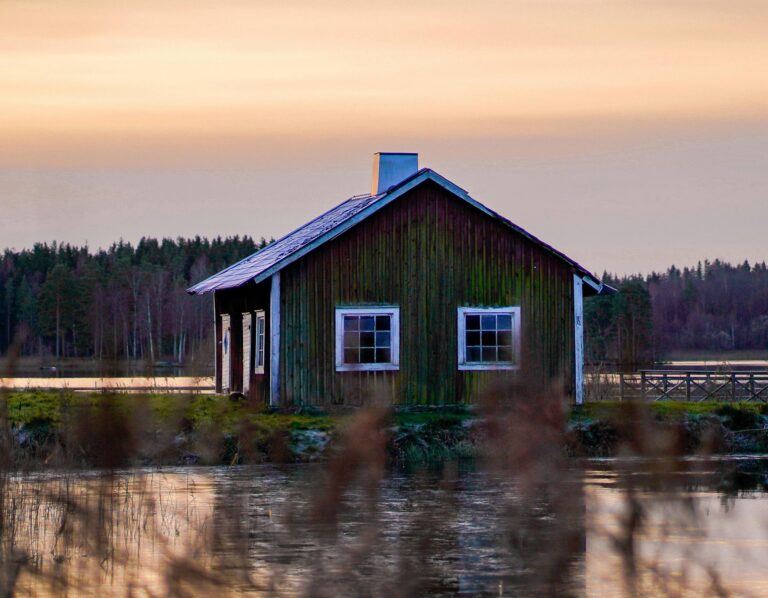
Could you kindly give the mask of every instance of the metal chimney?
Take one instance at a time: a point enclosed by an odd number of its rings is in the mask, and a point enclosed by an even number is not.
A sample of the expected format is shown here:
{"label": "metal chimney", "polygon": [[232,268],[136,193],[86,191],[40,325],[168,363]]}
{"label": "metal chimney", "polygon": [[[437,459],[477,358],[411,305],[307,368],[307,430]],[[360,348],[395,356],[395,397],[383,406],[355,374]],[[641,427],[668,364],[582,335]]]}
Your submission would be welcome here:
{"label": "metal chimney", "polygon": [[414,174],[418,171],[418,153],[400,153],[378,152],[373,155],[373,172],[371,194],[376,195],[385,191],[390,187],[400,182]]}

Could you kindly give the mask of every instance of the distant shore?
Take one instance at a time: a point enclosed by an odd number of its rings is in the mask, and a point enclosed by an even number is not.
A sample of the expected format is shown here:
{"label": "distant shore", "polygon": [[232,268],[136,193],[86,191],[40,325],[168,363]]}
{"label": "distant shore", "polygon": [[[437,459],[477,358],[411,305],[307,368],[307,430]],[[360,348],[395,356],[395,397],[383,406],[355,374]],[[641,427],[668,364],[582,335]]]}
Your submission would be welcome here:
{"label": "distant shore", "polygon": [[214,381],[212,377],[174,376],[141,376],[107,377],[4,377],[0,376],[0,389],[15,390],[63,390],[96,392],[103,391],[126,392],[197,392],[212,393],[214,389]]}

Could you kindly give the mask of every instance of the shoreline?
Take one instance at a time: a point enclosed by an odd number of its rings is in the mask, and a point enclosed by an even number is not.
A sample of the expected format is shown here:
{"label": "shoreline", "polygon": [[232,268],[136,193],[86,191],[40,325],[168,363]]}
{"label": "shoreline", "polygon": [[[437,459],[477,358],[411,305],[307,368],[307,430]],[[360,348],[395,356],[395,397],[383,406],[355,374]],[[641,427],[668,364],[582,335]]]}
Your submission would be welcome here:
{"label": "shoreline", "polygon": [[[497,437],[508,432],[515,421],[503,409],[488,413],[464,406],[353,410],[343,413],[327,413],[309,408],[278,412],[255,408],[221,395],[162,393],[149,394],[49,392],[19,390],[0,393],[11,436],[11,462],[24,468],[55,468],[128,467],[313,462],[327,459],[351,444],[379,443],[387,464],[397,466],[425,465],[434,462],[494,457],[488,450],[490,440],[497,443],[493,451],[505,450]],[[651,404],[606,402],[592,403],[563,412],[546,421],[537,422],[535,412],[523,432],[535,435],[546,431],[547,441],[566,457],[603,458],[631,455],[671,457],[754,455],[768,455],[768,405],[752,403],[741,404],[660,402]]]}

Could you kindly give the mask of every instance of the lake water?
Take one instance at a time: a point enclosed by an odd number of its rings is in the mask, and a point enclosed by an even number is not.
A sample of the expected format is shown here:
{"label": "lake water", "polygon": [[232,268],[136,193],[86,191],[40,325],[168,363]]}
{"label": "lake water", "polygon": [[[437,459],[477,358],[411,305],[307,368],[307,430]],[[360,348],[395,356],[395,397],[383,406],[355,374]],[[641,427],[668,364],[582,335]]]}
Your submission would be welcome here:
{"label": "lake water", "polygon": [[136,470],[109,475],[96,472],[22,475],[8,478],[3,516],[3,585],[15,584],[18,595],[280,595],[528,595],[621,596],[631,586],[641,595],[705,595],[720,586],[732,595],[768,595],[768,496],[765,492],[766,460],[748,458],[657,463],[652,461],[592,461],[572,464],[553,475],[521,475],[452,466],[416,472],[357,471],[337,465],[265,466]]}

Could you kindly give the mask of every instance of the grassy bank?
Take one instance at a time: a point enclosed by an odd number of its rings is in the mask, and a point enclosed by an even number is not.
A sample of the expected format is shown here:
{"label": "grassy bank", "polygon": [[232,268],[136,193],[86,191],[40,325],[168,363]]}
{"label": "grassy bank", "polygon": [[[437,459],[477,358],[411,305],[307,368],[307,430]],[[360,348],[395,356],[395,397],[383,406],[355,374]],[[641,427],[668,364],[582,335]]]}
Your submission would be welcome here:
{"label": "grassy bank", "polygon": [[[3,393],[3,408],[12,440],[12,455],[19,464],[78,467],[185,464],[232,464],[269,462],[304,462],[328,457],[361,427],[361,411],[329,414],[303,409],[286,412],[270,412],[216,395],[151,394],[147,395],[26,391]],[[537,435],[543,425],[571,456],[610,456],[629,453],[645,455],[684,455],[696,453],[768,453],[768,406],[754,403],[745,404],[660,402],[644,405],[604,401],[574,408],[541,422],[496,411],[472,410],[465,407],[423,408],[377,411],[367,435],[383,434],[387,461],[404,465],[481,456],[490,434]],[[367,443],[369,439],[363,435],[358,442]]]}
{"label": "grassy bank", "polygon": [[[230,464],[269,462],[304,462],[324,458],[340,444],[339,439],[356,425],[355,410],[331,415],[310,409],[295,409],[290,412],[269,411],[217,395],[88,393],[33,391],[15,391],[1,393],[3,409],[13,440],[13,456],[18,463],[83,467],[123,465]],[[431,410],[383,412],[376,424],[386,432],[388,458],[393,462],[420,462],[471,455],[474,443],[472,425],[477,419],[464,407]]]}
{"label": "grassy bank", "polygon": [[589,456],[614,456],[623,449],[643,454],[686,455],[698,453],[715,454],[768,453],[768,405],[759,403],[687,402],[662,401],[646,404],[613,402],[605,401],[573,409],[570,416],[568,449],[570,453]]}
{"label": "grassy bank", "polygon": [[315,459],[322,455],[339,423],[338,419],[323,414],[269,413],[223,397],[211,395],[153,394],[142,395],[126,394],[22,391],[3,393],[7,422],[12,430],[17,460],[68,466],[183,464],[211,464],[274,461],[298,461]]}

